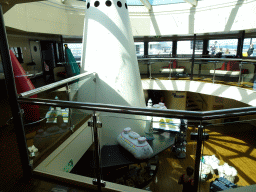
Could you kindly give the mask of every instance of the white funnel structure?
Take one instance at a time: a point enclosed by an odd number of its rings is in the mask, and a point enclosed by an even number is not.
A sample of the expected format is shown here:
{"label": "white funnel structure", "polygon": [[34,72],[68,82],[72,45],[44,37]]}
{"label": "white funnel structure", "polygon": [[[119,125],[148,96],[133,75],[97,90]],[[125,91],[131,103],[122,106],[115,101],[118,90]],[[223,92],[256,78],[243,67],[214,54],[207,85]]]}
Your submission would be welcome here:
{"label": "white funnel structure", "polygon": [[[82,60],[81,73],[88,71],[97,73],[96,81],[87,81],[79,88],[78,95],[78,101],[85,102],[91,102],[118,105],[132,106],[137,107],[146,107],[140,76],[131,27],[126,1],[124,0],[110,0],[104,1],[90,0],[86,2],[84,30]],[[102,144],[117,144],[116,138],[125,127],[131,127],[133,131],[143,134],[144,124],[142,121],[130,120],[123,119],[122,117],[136,118],[133,116],[129,116],[117,114],[105,113],[101,113],[100,118],[103,125],[102,134]],[[111,118],[110,116],[116,116]]]}

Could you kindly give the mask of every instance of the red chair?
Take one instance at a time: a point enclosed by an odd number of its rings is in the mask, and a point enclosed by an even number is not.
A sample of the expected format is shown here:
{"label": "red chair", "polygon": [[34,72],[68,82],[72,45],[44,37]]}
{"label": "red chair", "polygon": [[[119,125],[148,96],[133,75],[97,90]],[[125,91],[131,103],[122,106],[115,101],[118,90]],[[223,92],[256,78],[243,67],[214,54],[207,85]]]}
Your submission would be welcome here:
{"label": "red chair", "polygon": [[[239,62],[235,61],[228,61],[226,66],[225,62],[223,63],[221,68],[216,69],[216,70],[231,71],[240,71],[239,64]],[[248,69],[241,69],[241,73],[243,74],[247,74],[249,73]]]}
{"label": "red chair", "polygon": [[169,64],[169,66],[165,66],[161,68],[175,69],[181,69],[181,68],[185,69],[185,67],[184,66],[180,66],[180,68],[177,64],[177,60],[171,60]]}

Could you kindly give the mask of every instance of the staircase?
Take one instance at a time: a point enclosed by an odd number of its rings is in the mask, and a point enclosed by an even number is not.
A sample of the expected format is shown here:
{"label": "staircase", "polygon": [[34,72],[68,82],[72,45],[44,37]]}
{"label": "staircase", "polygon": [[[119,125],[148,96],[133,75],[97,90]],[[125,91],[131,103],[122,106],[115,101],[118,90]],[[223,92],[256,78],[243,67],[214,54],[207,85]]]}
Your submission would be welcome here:
{"label": "staircase", "polygon": [[193,100],[188,96],[186,102],[186,110],[193,111],[201,111],[201,110],[195,101]]}

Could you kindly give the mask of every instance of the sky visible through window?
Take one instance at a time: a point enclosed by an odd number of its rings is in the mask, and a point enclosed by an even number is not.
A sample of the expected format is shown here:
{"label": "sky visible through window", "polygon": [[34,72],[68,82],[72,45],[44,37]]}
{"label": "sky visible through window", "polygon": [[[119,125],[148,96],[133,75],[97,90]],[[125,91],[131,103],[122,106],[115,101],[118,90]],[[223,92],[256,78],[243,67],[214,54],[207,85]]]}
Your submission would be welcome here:
{"label": "sky visible through window", "polygon": [[[168,4],[183,3],[187,3],[183,0],[148,0],[151,5],[163,5]],[[127,5],[143,5],[140,0],[127,0]],[[85,0],[78,0],[81,1],[87,1]]]}
{"label": "sky visible through window", "polygon": [[[183,0],[149,0],[150,4],[153,5],[161,5],[168,4],[181,3],[185,3],[185,1]],[[143,5],[140,0],[127,0],[127,5]]]}

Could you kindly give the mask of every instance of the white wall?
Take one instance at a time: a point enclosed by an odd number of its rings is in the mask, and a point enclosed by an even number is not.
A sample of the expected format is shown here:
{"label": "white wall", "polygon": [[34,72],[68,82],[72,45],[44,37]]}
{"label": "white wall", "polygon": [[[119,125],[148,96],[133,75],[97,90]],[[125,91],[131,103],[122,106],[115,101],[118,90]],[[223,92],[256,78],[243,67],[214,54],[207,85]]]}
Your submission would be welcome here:
{"label": "white wall", "polygon": [[[252,19],[256,17],[256,1],[252,0],[240,0],[236,1],[232,0],[204,0],[202,1],[198,1],[198,5],[196,7],[192,7],[189,3],[184,3],[165,5],[153,6],[152,12],[149,13],[147,9],[143,6],[129,6],[129,13],[131,21],[133,36],[146,36],[184,34],[219,32],[225,32],[239,30],[252,29],[256,28],[256,19]],[[78,36],[82,36],[83,28],[85,2],[72,2],[68,1],[67,4],[62,4],[60,0],[49,0],[40,2],[26,3],[16,5],[4,15],[6,26],[26,31],[46,33],[67,35]]]}

